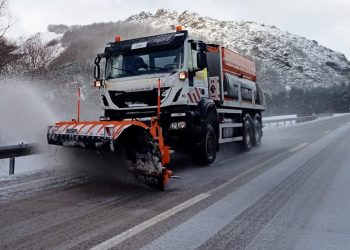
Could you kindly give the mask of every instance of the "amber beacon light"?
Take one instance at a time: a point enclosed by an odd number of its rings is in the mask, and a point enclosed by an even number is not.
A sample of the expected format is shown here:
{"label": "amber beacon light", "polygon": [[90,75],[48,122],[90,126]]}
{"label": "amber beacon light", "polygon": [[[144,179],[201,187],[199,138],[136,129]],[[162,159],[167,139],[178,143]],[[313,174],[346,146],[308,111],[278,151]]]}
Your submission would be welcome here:
{"label": "amber beacon light", "polygon": [[181,32],[183,29],[184,28],[180,25],[178,26],[176,26],[176,32]]}
{"label": "amber beacon light", "polygon": [[117,35],[115,37],[115,42],[120,42],[121,40],[121,36]]}

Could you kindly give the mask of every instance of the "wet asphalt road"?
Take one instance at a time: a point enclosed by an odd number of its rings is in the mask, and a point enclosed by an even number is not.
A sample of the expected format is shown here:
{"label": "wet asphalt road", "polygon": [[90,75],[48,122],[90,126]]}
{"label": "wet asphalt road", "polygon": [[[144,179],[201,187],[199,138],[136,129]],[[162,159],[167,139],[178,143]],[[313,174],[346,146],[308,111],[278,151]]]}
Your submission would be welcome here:
{"label": "wet asphalt road", "polygon": [[288,127],[265,129],[262,146],[247,153],[237,153],[234,145],[225,145],[219,155],[218,160],[214,165],[207,167],[194,166],[188,157],[177,154],[170,167],[182,180],[172,180],[166,192],[159,192],[134,182],[131,178],[121,178],[117,180],[108,177],[98,178],[91,173],[64,173],[57,171],[45,171],[9,178],[0,178],[0,249],[105,249],[269,249],[348,249],[350,245],[350,215],[348,211],[350,206],[350,114]]}

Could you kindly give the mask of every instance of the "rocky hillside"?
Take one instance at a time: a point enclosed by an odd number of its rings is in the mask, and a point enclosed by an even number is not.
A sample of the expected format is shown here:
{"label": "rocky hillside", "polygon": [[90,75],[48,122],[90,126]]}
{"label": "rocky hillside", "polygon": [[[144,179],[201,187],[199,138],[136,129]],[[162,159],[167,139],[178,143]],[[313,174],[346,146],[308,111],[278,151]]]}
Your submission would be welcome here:
{"label": "rocky hillside", "polygon": [[52,63],[50,72],[58,70],[57,74],[62,75],[62,65],[68,78],[72,78],[72,72],[84,72],[87,77],[92,78],[91,69],[95,55],[102,51],[107,42],[112,41],[117,33],[126,39],[174,31],[176,25],[182,25],[185,29],[189,30],[191,35],[198,37],[208,42],[221,44],[244,55],[257,63],[258,75],[258,81],[263,84],[267,91],[273,93],[287,90],[294,86],[300,88],[327,87],[350,83],[350,63],[344,55],[323,46],[319,45],[317,41],[307,39],[281,30],[274,26],[249,22],[219,21],[209,17],[203,17],[197,14],[186,11],[182,13],[161,9],[153,13],[142,12],[132,16],[123,21],[104,23],[98,23],[81,26],[49,25],[49,31],[59,34],[63,38],[59,41],[65,49]]}
{"label": "rocky hillside", "polygon": [[277,92],[293,86],[298,86],[304,88],[308,88],[318,86],[331,86],[335,84],[350,83],[350,63],[344,55],[323,46],[319,45],[317,41],[307,39],[281,30],[274,26],[249,22],[220,21],[207,17],[203,17],[197,14],[186,11],[182,13],[161,9],[154,14],[144,12],[131,16],[124,22],[146,24],[152,27],[173,30],[175,25],[182,25],[191,32],[194,36],[199,37],[206,41],[218,43],[228,47],[252,59],[257,62],[259,80],[266,88],[272,92]]}

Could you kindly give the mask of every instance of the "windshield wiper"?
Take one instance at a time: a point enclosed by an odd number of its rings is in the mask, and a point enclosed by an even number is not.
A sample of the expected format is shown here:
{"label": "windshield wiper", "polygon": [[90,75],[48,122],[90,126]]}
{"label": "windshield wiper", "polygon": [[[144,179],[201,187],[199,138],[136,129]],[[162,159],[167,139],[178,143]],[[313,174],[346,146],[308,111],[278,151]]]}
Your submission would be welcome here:
{"label": "windshield wiper", "polygon": [[129,73],[133,75],[135,75],[135,73],[131,71],[120,68],[115,67],[111,67],[114,69],[121,70],[125,72]]}
{"label": "windshield wiper", "polygon": [[153,69],[159,69],[165,71],[163,72],[168,72],[168,71],[161,67],[152,66],[148,66],[148,68]]}

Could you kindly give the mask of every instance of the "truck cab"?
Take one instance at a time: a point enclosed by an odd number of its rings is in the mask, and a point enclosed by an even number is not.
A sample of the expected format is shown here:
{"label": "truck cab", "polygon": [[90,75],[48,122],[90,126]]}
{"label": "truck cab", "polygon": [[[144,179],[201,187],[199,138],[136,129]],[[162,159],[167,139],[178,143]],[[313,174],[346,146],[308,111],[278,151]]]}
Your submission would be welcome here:
{"label": "truck cab", "polygon": [[157,88],[158,80],[160,80],[161,90],[161,104],[162,112],[184,112],[190,109],[190,106],[195,106],[202,96],[208,97],[208,83],[206,59],[205,55],[206,45],[201,41],[190,38],[187,31],[177,31],[177,32],[123,41],[117,40],[106,47],[104,53],[99,55],[96,60],[96,65],[103,57],[105,60],[105,67],[103,79],[101,81],[101,86],[102,106],[105,111],[105,115],[113,120],[120,120],[128,118],[132,118],[149,117],[155,114],[157,106]]}

